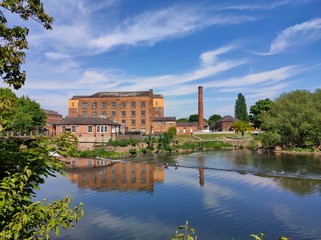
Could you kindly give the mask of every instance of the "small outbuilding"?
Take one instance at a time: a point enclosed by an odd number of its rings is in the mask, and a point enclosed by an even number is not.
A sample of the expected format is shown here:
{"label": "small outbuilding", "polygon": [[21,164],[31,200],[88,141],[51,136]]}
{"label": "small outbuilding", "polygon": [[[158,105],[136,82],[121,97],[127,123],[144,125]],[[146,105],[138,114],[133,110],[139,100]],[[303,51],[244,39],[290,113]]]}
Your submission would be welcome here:
{"label": "small outbuilding", "polygon": [[237,121],[239,120],[229,115],[227,115],[223,117],[210,126],[210,130],[215,131],[223,132],[226,131],[232,131],[232,124]]}

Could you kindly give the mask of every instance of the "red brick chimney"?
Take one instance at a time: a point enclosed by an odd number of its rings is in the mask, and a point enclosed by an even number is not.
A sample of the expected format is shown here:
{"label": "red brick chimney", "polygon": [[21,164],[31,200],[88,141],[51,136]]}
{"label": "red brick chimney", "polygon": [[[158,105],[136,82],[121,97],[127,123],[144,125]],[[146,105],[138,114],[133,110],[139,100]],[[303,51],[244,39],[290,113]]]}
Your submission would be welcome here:
{"label": "red brick chimney", "polygon": [[203,130],[204,126],[204,122],[203,121],[204,117],[203,110],[203,88],[204,87],[200,86],[198,88],[198,128],[199,130]]}

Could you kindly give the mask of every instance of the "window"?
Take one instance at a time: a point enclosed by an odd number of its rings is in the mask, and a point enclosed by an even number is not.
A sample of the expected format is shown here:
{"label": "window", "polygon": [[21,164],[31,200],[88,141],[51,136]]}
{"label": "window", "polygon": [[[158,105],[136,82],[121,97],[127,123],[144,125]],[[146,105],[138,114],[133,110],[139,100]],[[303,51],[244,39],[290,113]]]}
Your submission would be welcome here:
{"label": "window", "polygon": [[121,108],[126,108],[126,102],[121,102]]}
{"label": "window", "polygon": [[131,102],[131,108],[136,108],[136,102]]}
{"label": "window", "polygon": [[111,113],[112,117],[116,117],[116,111],[112,111]]}
{"label": "window", "polygon": [[126,111],[121,111],[121,115],[124,116],[126,116]]}
{"label": "window", "polygon": [[86,117],[87,116],[87,112],[85,111],[82,112],[82,117]]}
{"label": "window", "polygon": [[61,132],[66,132],[66,126],[61,126]]}
{"label": "window", "polygon": [[76,131],[76,126],[71,126],[71,132],[75,133]]}
{"label": "window", "polygon": [[102,116],[106,116],[106,111],[102,111]]}
{"label": "window", "polygon": [[126,125],[126,120],[124,119],[121,120],[122,125]]}
{"label": "window", "polygon": [[111,108],[116,108],[117,107],[117,103],[115,102],[111,102]]}
{"label": "window", "polygon": [[158,111],[158,107],[155,107],[155,111]]}
{"label": "window", "polygon": [[131,116],[135,116],[136,115],[136,111],[131,111]]}
{"label": "window", "polygon": [[92,108],[95,109],[97,108],[97,103],[95,102],[93,103],[92,104]]}
{"label": "window", "polygon": [[83,103],[82,104],[82,108],[85,109],[87,108],[87,103],[85,102]]}
{"label": "window", "polygon": [[155,105],[158,106],[158,101],[156,101]]}
{"label": "window", "polygon": [[103,105],[101,107],[104,109],[108,108],[107,107],[107,106],[106,102],[102,102],[101,104]]}
{"label": "window", "polygon": [[157,114],[155,114],[155,117],[159,117],[159,115]]}
{"label": "window", "polygon": [[145,125],[145,121],[146,123],[145,119],[141,119],[141,125]]}
{"label": "window", "polygon": [[141,116],[145,116],[146,115],[146,111],[145,110],[141,110]]}
{"label": "window", "polygon": [[107,125],[100,125],[102,126],[97,126],[97,132],[100,133],[107,133],[108,131]]}
{"label": "window", "polygon": [[135,125],[136,124],[136,120],[134,119],[131,120],[131,125]]}
{"label": "window", "polygon": [[154,122],[154,125],[157,126],[158,124],[158,122]]}
{"label": "window", "polygon": [[172,126],[173,124],[173,122],[169,122],[169,125]]}
{"label": "window", "polygon": [[97,112],[95,111],[93,111],[92,114],[93,117],[96,117],[97,116]]}
{"label": "window", "polygon": [[146,106],[146,104],[143,100],[141,103],[141,108],[145,108]]}
{"label": "window", "polygon": [[166,124],[166,122],[162,122],[162,125],[165,126]]}
{"label": "window", "polygon": [[72,102],[72,107],[74,107],[74,102]]}
{"label": "window", "polygon": [[141,128],[141,132],[144,133],[146,132],[146,129],[145,128]]}
{"label": "window", "polygon": [[93,131],[93,126],[88,126],[88,133],[92,133]]}

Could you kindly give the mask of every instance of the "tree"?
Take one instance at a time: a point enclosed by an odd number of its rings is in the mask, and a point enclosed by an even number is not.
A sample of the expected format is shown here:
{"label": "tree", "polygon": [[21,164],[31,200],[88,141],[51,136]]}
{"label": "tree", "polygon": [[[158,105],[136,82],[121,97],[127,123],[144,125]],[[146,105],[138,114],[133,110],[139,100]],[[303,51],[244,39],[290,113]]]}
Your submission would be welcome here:
{"label": "tree", "polygon": [[11,124],[13,115],[14,115],[15,111],[15,106],[17,101],[17,97],[16,96],[10,89],[6,88],[0,88],[0,133],[1,131],[1,130],[6,128]]}
{"label": "tree", "polygon": [[189,122],[198,122],[198,114],[193,114],[189,116],[188,121]]}
{"label": "tree", "polygon": [[249,132],[253,130],[252,124],[245,122],[241,121],[237,121],[233,123],[232,126],[234,130],[237,134],[240,133],[242,134],[242,138],[246,132]]}
{"label": "tree", "polygon": [[177,123],[182,122],[187,122],[188,120],[187,116],[186,118],[180,118],[176,120]]}
{"label": "tree", "polygon": [[15,113],[13,117],[12,122],[10,129],[10,130],[22,132],[28,132],[32,130],[39,130],[44,126],[46,122],[47,116],[45,112],[41,107],[40,104],[35,101],[30,99],[29,97],[25,97],[23,96],[18,99]]}
{"label": "tree", "polygon": [[175,126],[172,126],[168,128],[167,132],[172,140],[174,139],[177,133],[177,130]]}
{"label": "tree", "polygon": [[256,128],[260,128],[262,123],[262,115],[261,117],[262,112],[267,112],[265,113],[271,114],[271,110],[273,102],[268,98],[267,98],[263,100],[258,100],[254,105],[250,107],[250,113],[249,118],[250,122],[252,122],[254,127]]}
{"label": "tree", "polygon": [[208,122],[209,127],[211,125],[222,118],[221,115],[217,114],[213,114],[213,115],[209,117]]}
{"label": "tree", "polygon": [[34,202],[32,200],[35,194],[34,189],[39,189],[39,185],[44,183],[46,177],[53,176],[58,173],[64,173],[64,163],[53,156],[53,153],[57,152],[65,156],[66,150],[74,150],[75,137],[67,132],[67,134],[51,139],[47,137],[43,137],[30,144],[29,147],[21,147],[23,142],[15,139],[4,140],[0,141],[0,157],[1,161],[0,170],[0,239],[34,239],[40,236],[49,237],[49,232],[54,231],[59,235],[59,226],[65,228],[73,226],[83,214],[82,204],[71,209],[69,196],[62,200],[57,200],[47,204],[46,200]]}
{"label": "tree", "polygon": [[249,118],[248,117],[247,108],[245,98],[241,93],[239,93],[235,104],[235,118],[237,118],[239,120],[246,122],[248,122]]}
{"label": "tree", "polygon": [[281,138],[281,142],[284,147],[293,147],[297,146],[304,147],[314,147],[321,148],[321,131],[320,127],[321,121],[321,108],[320,104],[321,90],[319,89],[312,93],[306,90],[298,90],[283,94],[275,100],[271,110],[271,115],[263,112],[262,117],[262,126],[266,132],[270,132],[277,133]]}
{"label": "tree", "polygon": [[0,60],[0,76],[5,82],[17,89],[21,88],[26,79],[26,73],[21,70],[21,66],[25,61],[26,54],[25,52],[28,48],[27,36],[30,29],[18,26],[8,27],[13,25],[8,23],[5,14],[10,12],[18,15],[21,19],[26,20],[30,18],[35,20],[44,26],[45,29],[52,29],[53,18],[46,14],[41,1],[39,0],[30,0],[26,1],[18,0],[4,0],[0,2]]}
{"label": "tree", "polygon": [[[33,202],[34,189],[39,189],[39,185],[44,182],[45,177],[64,172],[64,163],[54,157],[52,153],[57,152],[62,155],[65,155],[66,151],[74,149],[75,136],[67,134],[56,138],[50,139],[46,137],[39,138],[26,147],[21,139],[17,138],[5,139],[1,139],[0,146],[0,239],[34,239],[40,236],[49,237],[49,232],[54,231],[58,235],[60,226],[64,228],[71,227],[79,220],[79,214],[83,214],[83,210],[81,206],[75,206],[72,210],[70,207],[70,197],[48,203],[46,201],[38,202]],[[25,72],[20,69],[25,60],[25,51],[28,47],[27,37],[28,33],[28,29],[17,26],[11,27],[14,24],[8,24],[4,13],[17,14],[22,20],[27,20],[31,18],[39,22],[47,29],[51,29],[53,18],[47,15],[40,0],[30,0],[26,1],[18,0],[4,0],[0,2],[0,78],[18,90],[25,82],[26,76]],[[0,112],[1,124],[7,129],[7,123],[11,123],[10,114],[14,112],[15,104],[15,99],[13,95],[6,90],[1,90],[2,97],[0,107],[4,112]]]}

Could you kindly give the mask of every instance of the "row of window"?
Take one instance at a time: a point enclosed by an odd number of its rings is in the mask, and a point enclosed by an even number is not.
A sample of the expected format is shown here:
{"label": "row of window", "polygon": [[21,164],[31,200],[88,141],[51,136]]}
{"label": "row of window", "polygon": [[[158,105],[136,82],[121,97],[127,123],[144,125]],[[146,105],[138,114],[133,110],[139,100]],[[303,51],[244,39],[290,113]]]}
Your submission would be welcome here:
{"label": "row of window", "polygon": [[[156,125],[161,124],[165,126],[166,124],[166,122],[154,122],[154,125],[158,126]],[[173,124],[173,122],[168,122],[168,125],[172,126]]]}
{"label": "row of window", "polygon": [[[136,112],[137,111],[133,110],[131,111],[130,112],[130,116],[134,117],[136,116]],[[140,116],[146,116],[146,112],[145,110],[141,110],[140,112]],[[115,111],[111,111],[111,117],[115,117],[117,116],[117,112]],[[107,112],[103,110],[101,115],[106,117],[107,116]],[[121,116],[124,117],[126,116],[126,111],[121,111]],[[82,114],[83,117],[87,117],[87,111],[83,111]],[[98,116],[97,113],[97,111],[93,111],[92,114],[93,117]]]}
{"label": "row of window", "polygon": [[[98,125],[100,126],[96,126],[96,132],[99,133],[107,133],[108,131],[108,126],[106,125]],[[74,125],[69,129],[67,129],[66,126],[62,126],[61,130],[62,132],[71,131],[72,133],[76,133],[76,126]],[[94,131],[94,126],[90,125],[88,126],[87,127],[87,132],[89,133],[93,133]]]}
{"label": "row of window", "polygon": [[[107,107],[107,102],[101,102],[101,107],[102,109],[106,109]],[[97,102],[93,102],[91,105],[93,109],[97,109],[98,105],[98,103]],[[145,101],[141,101],[140,103],[140,107],[142,108],[146,108],[146,103]],[[87,109],[88,107],[88,103],[83,101],[82,106],[83,109]],[[111,102],[111,108],[117,108],[117,102]],[[121,102],[120,105],[121,108],[126,108],[127,103],[125,102]],[[130,107],[132,108],[136,108],[136,102],[130,102]]]}

